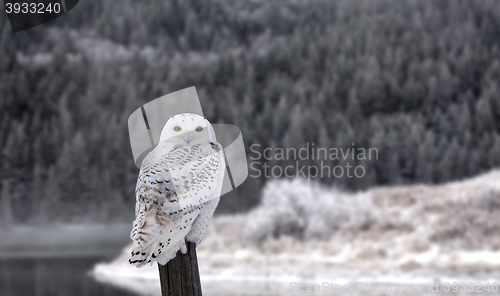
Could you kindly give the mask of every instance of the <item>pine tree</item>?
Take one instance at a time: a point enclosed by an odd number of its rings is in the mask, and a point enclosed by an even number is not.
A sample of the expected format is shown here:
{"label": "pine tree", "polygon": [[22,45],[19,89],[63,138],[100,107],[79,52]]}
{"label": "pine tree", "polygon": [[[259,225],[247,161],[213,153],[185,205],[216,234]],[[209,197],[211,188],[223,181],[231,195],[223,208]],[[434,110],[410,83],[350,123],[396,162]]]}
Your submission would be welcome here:
{"label": "pine tree", "polygon": [[483,96],[477,102],[475,106],[475,126],[476,132],[482,135],[487,132],[491,132],[491,131],[495,130],[495,123],[492,111],[491,106],[487,98]]}
{"label": "pine tree", "polygon": [[13,208],[11,198],[12,200],[11,186],[10,181],[5,179],[1,181],[0,200],[0,228],[9,228],[13,225],[14,221]]}

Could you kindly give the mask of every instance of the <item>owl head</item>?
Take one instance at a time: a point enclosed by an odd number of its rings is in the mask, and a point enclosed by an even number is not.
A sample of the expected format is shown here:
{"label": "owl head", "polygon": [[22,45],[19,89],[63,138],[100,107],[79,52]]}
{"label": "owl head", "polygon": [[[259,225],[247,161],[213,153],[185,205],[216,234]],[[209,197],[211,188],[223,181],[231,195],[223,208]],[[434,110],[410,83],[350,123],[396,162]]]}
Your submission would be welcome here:
{"label": "owl head", "polygon": [[162,130],[160,137],[160,142],[167,140],[175,139],[178,141],[184,142],[191,145],[209,142],[216,142],[216,138],[214,130],[209,121],[200,115],[188,113],[183,113],[171,117],[167,122]]}

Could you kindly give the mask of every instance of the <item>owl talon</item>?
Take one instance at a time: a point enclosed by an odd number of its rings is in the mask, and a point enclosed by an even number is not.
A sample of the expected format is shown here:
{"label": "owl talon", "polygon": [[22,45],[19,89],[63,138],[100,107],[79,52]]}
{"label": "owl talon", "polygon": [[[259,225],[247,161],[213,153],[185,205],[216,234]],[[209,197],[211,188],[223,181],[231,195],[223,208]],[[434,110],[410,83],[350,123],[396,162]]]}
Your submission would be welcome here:
{"label": "owl talon", "polygon": [[185,254],[183,255],[187,254],[187,248],[185,243],[184,242],[181,246],[181,250],[180,248],[182,254]]}

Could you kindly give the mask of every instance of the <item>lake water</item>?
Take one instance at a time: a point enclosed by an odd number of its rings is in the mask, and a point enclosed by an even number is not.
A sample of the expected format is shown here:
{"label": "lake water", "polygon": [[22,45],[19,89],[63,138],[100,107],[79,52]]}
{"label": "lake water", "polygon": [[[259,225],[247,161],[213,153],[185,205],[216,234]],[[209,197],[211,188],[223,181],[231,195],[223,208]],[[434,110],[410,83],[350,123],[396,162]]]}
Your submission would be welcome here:
{"label": "lake water", "polygon": [[96,263],[110,258],[94,257],[92,258],[61,258],[39,259],[0,259],[0,295],[3,296],[136,296],[135,294],[107,285],[99,284],[88,273]]}

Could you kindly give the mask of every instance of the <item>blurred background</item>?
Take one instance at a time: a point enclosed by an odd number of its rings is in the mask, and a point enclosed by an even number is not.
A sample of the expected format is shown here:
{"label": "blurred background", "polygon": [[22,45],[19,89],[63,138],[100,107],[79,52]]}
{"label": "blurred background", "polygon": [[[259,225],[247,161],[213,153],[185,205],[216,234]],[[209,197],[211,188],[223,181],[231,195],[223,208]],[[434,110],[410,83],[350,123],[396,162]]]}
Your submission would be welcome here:
{"label": "blurred background", "polygon": [[[213,123],[234,124],[241,129],[248,155],[253,156],[249,146],[301,148],[312,142],[318,147],[378,148],[378,161],[351,160],[351,165],[362,165],[367,171],[363,178],[317,178],[308,182],[301,179],[249,178],[237,189],[222,198],[204,243],[198,248],[203,288],[206,295],[293,295],[289,283],[320,285],[324,282],[417,283],[471,282],[484,284],[500,280],[500,173],[494,169],[500,165],[500,7],[497,1],[339,0],[228,0],[110,1],[82,0],[70,13],[42,26],[13,34],[4,9],[0,15],[0,295],[158,295],[156,267],[137,271],[123,265],[121,250],[128,244],[135,206],[134,189],[138,171],[133,161],[127,129],[128,116],[139,106],[168,93],[196,85],[204,114]],[[295,165],[296,159],[266,161],[271,166]],[[301,165],[319,165],[319,160],[298,160]],[[342,160],[325,160],[328,166],[343,165]]]}

